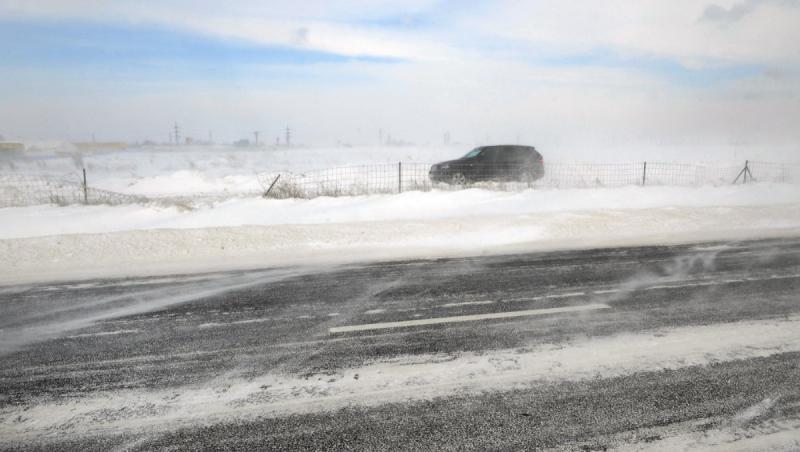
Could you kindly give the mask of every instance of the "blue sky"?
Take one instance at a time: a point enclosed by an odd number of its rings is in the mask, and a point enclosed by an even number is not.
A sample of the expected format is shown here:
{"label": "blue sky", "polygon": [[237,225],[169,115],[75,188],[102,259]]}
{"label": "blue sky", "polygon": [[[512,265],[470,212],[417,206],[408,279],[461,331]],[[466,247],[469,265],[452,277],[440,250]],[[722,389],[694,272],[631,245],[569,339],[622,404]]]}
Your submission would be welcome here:
{"label": "blue sky", "polygon": [[[511,134],[530,123],[526,105],[549,103],[563,115],[570,114],[563,104],[573,102],[581,114],[563,121],[572,124],[585,120],[585,99],[592,99],[591,109],[602,115],[603,104],[616,115],[641,120],[643,102],[663,102],[662,110],[678,116],[694,102],[739,103],[753,115],[778,106],[743,102],[743,98],[769,98],[774,91],[793,97],[798,65],[797,37],[798,1],[747,0],[716,3],[684,0],[662,4],[605,0],[596,2],[434,1],[311,1],[298,3],[242,1],[223,6],[211,1],[120,2],[98,3],[88,0],[26,2],[11,0],[0,5],[0,93],[9,99],[0,115],[25,114],[3,121],[24,134],[45,134],[32,122],[45,103],[51,106],[45,115],[50,133],[87,134],[86,123],[111,121],[106,114],[91,119],[93,110],[107,110],[113,105],[128,106],[125,122],[137,121],[136,109],[159,104],[155,96],[165,93],[163,119],[141,111],[139,134],[169,116],[192,116],[186,120],[203,119],[210,126],[239,120],[213,118],[218,108],[242,97],[252,103],[242,107],[249,114],[309,123],[339,117],[339,127],[327,123],[320,130],[346,130],[361,122],[354,115],[364,115],[364,127],[380,127],[380,121],[401,122],[404,114],[414,116],[401,131],[417,140],[440,134],[429,124],[440,121],[439,129],[472,130],[488,111],[501,111],[505,101],[514,105],[502,118],[489,118],[484,133]],[[286,107],[286,98],[313,105],[317,111],[304,117],[298,106]],[[620,137],[647,134],[622,123]],[[198,97],[211,98],[202,114],[198,110]],[[59,113],[68,124],[58,133]],[[340,139],[321,132],[315,139]],[[83,121],[73,117],[76,110],[87,116]],[[109,129],[123,131],[120,123]]]}
{"label": "blue sky", "polygon": [[[6,69],[47,72],[57,88],[59,76],[66,74],[80,74],[84,80],[107,80],[109,76],[121,77],[120,84],[128,85],[137,80],[146,86],[162,81],[211,81],[296,79],[299,75],[295,68],[315,64],[330,64],[345,65],[349,63],[391,64],[403,61],[394,57],[346,55],[311,49],[298,48],[276,44],[259,44],[239,39],[221,38],[183,30],[176,30],[150,25],[112,24],[74,21],[66,22],[45,21],[41,22],[4,22],[0,23],[0,48],[0,65]],[[341,83],[341,77],[326,78],[324,71],[319,72],[318,82]]]}
{"label": "blue sky", "polygon": [[[127,76],[124,83],[129,83],[132,76],[146,82],[181,80],[221,80],[261,78],[282,79],[298,77],[297,66],[328,64],[344,65],[362,63],[380,65],[406,63],[409,59],[395,56],[353,55],[281,44],[258,43],[242,39],[216,36],[150,24],[111,23],[75,20],[19,20],[0,22],[0,65],[9,70],[19,69],[47,71],[56,75],[61,72],[80,73],[87,79],[105,79],[111,73]],[[753,76],[765,68],[762,64],[730,62],[701,67],[687,67],[675,59],[650,55],[623,55],[608,47],[599,47],[583,50],[559,51],[537,48],[524,42],[478,35],[458,42],[466,49],[488,54],[505,54],[507,59],[517,60],[534,67],[559,68],[615,68],[646,73],[677,84],[705,86],[718,82]],[[434,16],[417,14],[374,18],[353,22],[371,29],[385,29],[408,34],[435,28],[438,22]],[[338,83],[344,81],[340,75],[327,79],[326,71],[320,70],[314,79],[320,82]]]}

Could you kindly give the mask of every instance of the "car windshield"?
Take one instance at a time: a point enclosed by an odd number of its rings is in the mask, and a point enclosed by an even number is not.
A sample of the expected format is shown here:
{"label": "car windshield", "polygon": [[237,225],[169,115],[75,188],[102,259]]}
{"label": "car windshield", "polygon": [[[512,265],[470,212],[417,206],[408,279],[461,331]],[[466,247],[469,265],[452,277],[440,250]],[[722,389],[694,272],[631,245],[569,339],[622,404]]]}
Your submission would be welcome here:
{"label": "car windshield", "polygon": [[465,155],[464,158],[472,158],[476,157],[481,153],[481,149],[480,148],[476,148],[472,150]]}

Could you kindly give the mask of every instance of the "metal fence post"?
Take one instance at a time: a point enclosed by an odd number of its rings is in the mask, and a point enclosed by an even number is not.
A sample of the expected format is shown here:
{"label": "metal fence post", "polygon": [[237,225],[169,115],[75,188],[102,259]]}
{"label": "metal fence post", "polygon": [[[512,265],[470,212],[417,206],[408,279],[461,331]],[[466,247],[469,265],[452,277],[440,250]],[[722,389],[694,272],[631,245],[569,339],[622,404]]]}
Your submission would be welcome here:
{"label": "metal fence post", "polygon": [[398,193],[402,193],[402,162],[398,162]]}
{"label": "metal fence post", "polygon": [[82,186],[83,184],[84,200],[84,204],[88,204],[88,190],[86,172],[85,168],[82,169],[83,177],[83,181]]}
{"label": "metal fence post", "polygon": [[264,198],[267,198],[270,192],[273,188],[281,176],[279,173],[277,176],[270,185],[263,195]]}
{"label": "metal fence post", "polygon": [[747,177],[749,173],[750,175],[752,180],[752,174],[750,173],[749,166],[749,160],[746,160],[744,171],[744,182],[746,185],[747,181]]}
{"label": "metal fence post", "polygon": [[643,164],[643,168],[642,185],[645,186],[646,184],[647,166],[647,162],[645,161]]}
{"label": "metal fence post", "polygon": [[734,186],[738,181],[743,175],[743,183],[747,184],[747,175],[749,172],[749,161],[746,161],[744,168],[739,172],[736,178],[733,182]]}

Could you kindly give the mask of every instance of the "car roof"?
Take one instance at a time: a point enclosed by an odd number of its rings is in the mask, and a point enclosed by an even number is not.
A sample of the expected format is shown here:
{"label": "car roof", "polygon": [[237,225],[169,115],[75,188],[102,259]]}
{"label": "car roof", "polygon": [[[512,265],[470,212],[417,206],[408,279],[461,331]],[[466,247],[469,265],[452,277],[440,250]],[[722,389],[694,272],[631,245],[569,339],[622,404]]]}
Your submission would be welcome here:
{"label": "car roof", "polygon": [[536,152],[536,148],[532,146],[520,145],[491,145],[487,146],[481,146],[480,149],[484,150],[514,151],[532,151]]}

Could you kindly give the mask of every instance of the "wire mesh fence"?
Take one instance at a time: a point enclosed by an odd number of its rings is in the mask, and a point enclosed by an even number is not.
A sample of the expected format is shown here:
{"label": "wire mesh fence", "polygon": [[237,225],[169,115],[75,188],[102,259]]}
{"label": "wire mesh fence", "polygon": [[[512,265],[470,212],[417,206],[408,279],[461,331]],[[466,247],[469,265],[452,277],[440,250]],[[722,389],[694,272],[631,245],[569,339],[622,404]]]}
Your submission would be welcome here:
{"label": "wire mesh fence", "polygon": [[67,205],[72,204],[106,204],[115,205],[142,202],[146,201],[145,197],[119,193],[87,186],[78,178],[72,181],[66,178],[60,178],[52,176],[17,174],[0,174],[0,207],[11,207],[47,204]]}
{"label": "wire mesh fence", "polygon": [[[742,165],[697,165],[674,163],[646,162],[603,164],[577,163],[550,163],[535,171],[520,171],[518,167],[483,165],[482,169],[456,165],[444,167],[440,165],[401,162],[392,164],[377,164],[334,168],[302,173],[280,172],[266,172],[257,175],[265,196],[273,198],[312,198],[322,196],[344,196],[398,193],[408,191],[457,190],[468,188],[478,188],[490,190],[515,191],[530,188],[571,188],[616,187],[631,185],[662,185],[691,186],[757,182],[800,183],[800,165],[765,162],[747,162]],[[61,177],[12,173],[0,173],[0,208],[44,204],[68,205],[73,204],[109,204],[156,203],[175,206],[189,206],[205,199],[211,203],[222,195],[203,198],[199,196],[154,198],[120,193],[89,186],[81,176]]]}
{"label": "wire mesh fence", "polygon": [[266,197],[277,198],[312,198],[322,196],[344,196],[395,193],[408,191],[451,190],[470,188],[511,191],[533,188],[571,188],[616,187],[631,185],[660,185],[693,186],[756,182],[800,183],[800,165],[763,162],[746,162],[742,165],[697,165],[677,163],[644,162],[604,164],[584,163],[550,163],[544,166],[543,171],[532,173],[498,165],[482,165],[478,169],[467,166],[450,165],[444,172],[438,164],[400,162],[392,164],[364,165],[311,171],[303,173],[279,172],[267,172],[257,175]]}

